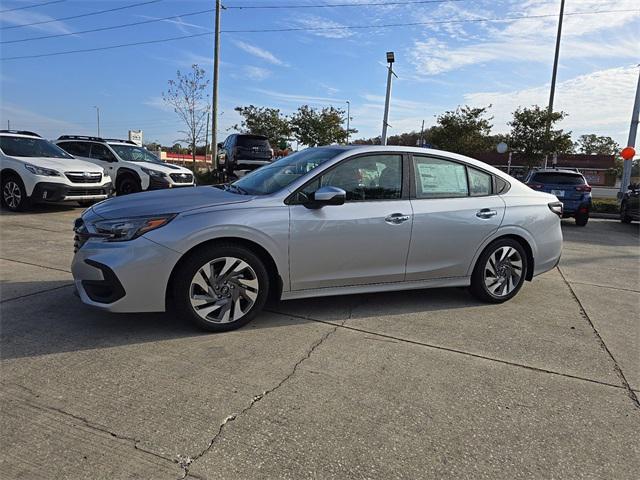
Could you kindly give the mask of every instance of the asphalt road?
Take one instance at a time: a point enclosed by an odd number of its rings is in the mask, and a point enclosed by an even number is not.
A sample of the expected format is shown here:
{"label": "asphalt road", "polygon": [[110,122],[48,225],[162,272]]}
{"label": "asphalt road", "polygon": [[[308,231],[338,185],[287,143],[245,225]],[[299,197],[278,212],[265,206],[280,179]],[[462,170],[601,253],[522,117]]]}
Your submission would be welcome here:
{"label": "asphalt road", "polygon": [[0,479],[41,479],[316,478],[321,479],[458,478],[636,478],[640,467],[640,367],[640,255],[638,226],[594,219],[583,229],[564,221],[565,247],[560,267],[528,283],[516,298],[502,306],[478,304],[462,289],[416,291],[284,302],[273,306],[245,329],[225,334],[204,334],[168,315],[115,315],[90,310],[73,295],[69,270],[72,253],[71,223],[81,210],[65,207],[43,207],[29,214],[0,214],[1,327],[0,336]]}

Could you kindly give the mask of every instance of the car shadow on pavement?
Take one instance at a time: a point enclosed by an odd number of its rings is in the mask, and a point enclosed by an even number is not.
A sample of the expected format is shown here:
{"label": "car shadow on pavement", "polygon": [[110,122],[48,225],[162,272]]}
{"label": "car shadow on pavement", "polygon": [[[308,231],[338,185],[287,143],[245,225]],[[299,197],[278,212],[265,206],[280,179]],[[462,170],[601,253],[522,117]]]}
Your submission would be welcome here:
{"label": "car shadow on pavement", "polygon": [[[63,281],[46,282],[31,282],[2,283],[2,291],[14,293],[0,303],[0,359],[4,360],[91,349],[111,347],[191,337],[199,337],[212,334],[198,329],[186,321],[171,313],[151,313],[117,314],[102,311],[83,305],[74,294],[72,285]],[[471,305],[483,305],[474,300],[462,289],[421,290],[329,297],[270,303],[261,314],[243,329],[256,330],[303,324],[314,320],[327,321],[364,317],[381,316],[467,307]],[[25,292],[22,296],[15,292]]]}

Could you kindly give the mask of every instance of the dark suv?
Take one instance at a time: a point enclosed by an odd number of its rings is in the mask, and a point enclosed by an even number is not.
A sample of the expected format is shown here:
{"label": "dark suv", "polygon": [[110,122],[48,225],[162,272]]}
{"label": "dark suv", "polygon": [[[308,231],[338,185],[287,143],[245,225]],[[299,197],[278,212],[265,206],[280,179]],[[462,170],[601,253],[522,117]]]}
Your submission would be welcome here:
{"label": "dark suv", "polygon": [[577,226],[584,226],[587,224],[592,203],[591,189],[583,175],[576,171],[571,170],[553,169],[542,169],[531,172],[526,180],[526,184],[532,189],[549,193],[556,196],[563,204],[563,217],[574,217]]}
{"label": "dark suv", "polygon": [[635,220],[636,221],[640,220],[640,183],[628,185],[628,191],[623,196],[621,201],[620,218],[623,223],[630,223]]}
{"label": "dark suv", "polygon": [[218,167],[220,171],[224,170],[229,174],[233,174],[234,170],[246,169],[251,170],[255,169],[272,162],[273,156],[273,151],[266,137],[257,135],[241,134],[231,134],[223,143],[219,144]]}

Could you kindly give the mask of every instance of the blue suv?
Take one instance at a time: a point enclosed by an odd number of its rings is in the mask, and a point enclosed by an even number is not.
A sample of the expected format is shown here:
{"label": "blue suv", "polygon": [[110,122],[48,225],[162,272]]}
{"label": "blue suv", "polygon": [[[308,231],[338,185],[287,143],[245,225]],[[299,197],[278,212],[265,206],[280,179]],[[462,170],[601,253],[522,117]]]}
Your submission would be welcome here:
{"label": "blue suv", "polygon": [[588,221],[592,203],[591,189],[583,175],[576,171],[571,170],[553,169],[542,169],[531,172],[526,180],[526,184],[532,189],[549,193],[556,196],[563,204],[563,218],[574,217],[577,226],[585,226]]}

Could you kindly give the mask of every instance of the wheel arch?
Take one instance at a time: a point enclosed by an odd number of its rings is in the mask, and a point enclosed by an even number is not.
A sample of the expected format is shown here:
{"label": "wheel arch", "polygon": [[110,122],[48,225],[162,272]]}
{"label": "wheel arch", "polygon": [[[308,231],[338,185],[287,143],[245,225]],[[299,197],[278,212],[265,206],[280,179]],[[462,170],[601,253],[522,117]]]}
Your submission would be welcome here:
{"label": "wheel arch", "polygon": [[251,251],[255,254],[263,261],[268,273],[270,283],[269,298],[275,300],[279,300],[281,296],[283,288],[283,281],[274,258],[264,247],[253,241],[241,237],[227,236],[225,237],[219,237],[196,244],[183,254],[173,267],[166,286],[165,299],[165,305],[168,310],[172,293],[172,287],[175,273],[191,254],[195,251],[206,248],[212,248],[220,244],[224,244],[244,247]]}
{"label": "wheel arch", "polygon": [[511,239],[518,242],[524,249],[527,259],[527,270],[525,276],[525,280],[530,281],[532,280],[535,268],[535,257],[532,245],[533,241],[527,238],[528,234],[522,234],[518,231],[499,231],[486,240],[477,251],[475,255],[469,271],[469,276],[474,270],[479,258],[481,255],[489,245],[497,240],[506,239]]}
{"label": "wheel arch", "polygon": [[131,176],[132,177],[140,184],[142,183],[140,175],[134,170],[130,168],[126,167],[120,167],[117,171],[115,182],[117,187],[119,181],[123,178],[127,176]]}

